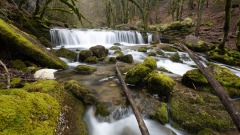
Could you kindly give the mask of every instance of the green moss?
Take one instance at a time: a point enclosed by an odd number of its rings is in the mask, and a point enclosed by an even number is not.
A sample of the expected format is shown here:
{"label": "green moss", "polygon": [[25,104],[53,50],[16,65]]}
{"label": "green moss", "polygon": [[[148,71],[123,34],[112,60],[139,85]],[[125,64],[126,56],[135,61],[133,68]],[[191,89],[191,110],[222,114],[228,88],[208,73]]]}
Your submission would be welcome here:
{"label": "green moss", "polygon": [[17,60],[12,61],[12,66],[17,69],[22,71],[27,72],[28,70],[28,69],[25,63],[21,60],[17,59]]}
{"label": "green moss", "polygon": [[121,55],[116,57],[117,60],[127,63],[133,63],[133,61],[134,63],[133,58],[131,54],[126,54],[128,55]]}
{"label": "green moss", "polygon": [[73,69],[75,70],[75,71],[80,74],[87,75],[94,73],[93,72],[97,71],[97,69],[93,67],[85,65],[79,65]]}
{"label": "green moss", "polygon": [[[236,97],[240,97],[240,78],[232,73],[231,71],[225,68],[221,67],[220,66],[211,64],[209,67],[212,71],[212,73],[213,75],[224,88],[228,93],[230,97],[234,98]],[[209,85],[207,80],[204,76],[198,69],[194,69],[187,72],[183,75],[182,82],[185,85],[189,87],[193,87],[193,83],[197,88],[199,90],[205,90],[209,91],[210,89],[210,85]]]}
{"label": "green moss", "polygon": [[92,47],[88,50],[91,50],[93,54],[93,56],[95,56],[100,59],[104,59],[105,58],[107,53],[107,49],[105,49],[105,47],[101,45],[97,45],[97,46]]}
{"label": "green moss", "polygon": [[182,83],[186,86],[193,88],[194,88],[194,86],[198,87],[202,87],[207,86],[209,85],[207,80],[204,76],[198,69],[194,69],[194,70],[187,71],[183,76],[182,79]]}
{"label": "green moss", "polygon": [[23,86],[23,84],[21,82],[21,78],[12,78],[11,81],[10,85],[11,83],[11,88],[18,88]]}
{"label": "green moss", "polygon": [[155,52],[150,52],[149,51],[148,56],[156,56],[158,54]]}
{"label": "green moss", "polygon": [[147,57],[143,62],[142,64],[145,66],[149,67],[151,70],[155,70],[157,68],[157,64],[155,59],[152,57]]}
{"label": "green moss", "polygon": [[29,35],[21,31],[17,28],[12,25],[7,24],[6,22],[1,19],[0,20],[0,39],[3,43],[4,44],[8,46],[11,46],[11,48],[16,50],[23,55],[24,55],[32,59],[42,65],[48,67],[58,69],[58,68],[63,69],[67,68],[67,67],[66,63],[65,63],[51,53],[43,47],[41,45],[36,39]]}
{"label": "green moss", "polygon": [[164,124],[168,123],[168,113],[167,104],[165,103],[161,103],[161,105],[160,106],[156,108],[156,118],[160,123]]}
{"label": "green moss", "polygon": [[92,57],[89,57],[85,60],[83,61],[90,64],[94,64],[98,63],[98,58],[94,56],[90,56]]}
{"label": "green moss", "polygon": [[173,22],[169,24],[165,24],[160,27],[160,30],[163,31],[172,30],[176,29],[179,30],[183,30],[190,31],[190,26],[193,24],[189,22],[192,22],[190,21],[186,21],[182,22],[176,21],[174,22]]}
{"label": "green moss", "polygon": [[97,104],[96,107],[96,113],[99,114],[99,115],[104,117],[109,115],[110,113],[107,108],[105,103],[101,103],[101,102]]}
{"label": "green moss", "polygon": [[[185,130],[191,133],[197,133],[202,130],[208,128],[219,131],[225,130],[229,130],[229,129],[234,127],[234,125],[229,115],[217,97],[211,94],[207,93],[198,92],[190,90],[189,93],[185,93],[181,91],[174,93],[171,99],[170,104],[170,115],[172,119],[174,124],[172,125],[178,125],[178,128],[180,128]],[[190,93],[193,96],[189,96]]]}
{"label": "green moss", "polygon": [[175,83],[174,83],[173,79],[168,76],[164,74],[160,74],[156,72],[152,72],[146,76],[145,81],[148,91],[153,94],[159,94],[157,95],[163,99],[168,99],[168,98],[170,95],[172,91],[173,87]]}
{"label": "green moss", "polygon": [[180,58],[179,54],[178,53],[174,53],[174,54],[170,56],[170,60],[174,62],[178,62],[182,63],[183,62]]}
{"label": "green moss", "polygon": [[129,70],[126,75],[126,80],[125,78],[126,83],[135,85],[142,84],[143,84],[144,80],[144,79],[146,76],[147,75],[152,71],[150,68],[142,64],[140,64],[136,66]]}
{"label": "green moss", "polygon": [[147,52],[147,48],[145,47],[140,47],[139,49],[138,47],[138,52]]}
{"label": "green moss", "polygon": [[79,61],[83,62],[84,61],[88,58],[92,56],[94,54],[89,50],[82,50],[79,54]]}
{"label": "green moss", "polygon": [[110,64],[115,64],[117,61],[115,57],[111,57],[104,62]]}
{"label": "green moss", "polygon": [[207,128],[205,129],[204,129],[198,132],[197,135],[219,135],[212,130],[212,129]]}
{"label": "green moss", "polygon": [[190,49],[197,52],[204,52],[212,50],[214,46],[211,47],[211,45],[201,40],[198,40],[197,44],[194,44],[190,42],[186,42],[185,45]]}
{"label": "green moss", "polygon": [[160,48],[162,49],[162,50],[170,52],[177,52],[177,50],[169,46],[164,46]]}
{"label": "green moss", "polygon": [[91,94],[88,89],[87,89],[75,80],[71,80],[69,81],[64,83],[64,89],[70,92],[78,99],[86,104],[92,104],[96,101],[95,100]]}
{"label": "green moss", "polygon": [[22,89],[11,89],[9,90],[1,90],[0,93],[0,133],[3,134],[27,134],[31,135],[38,134],[47,134],[51,135],[55,134],[55,130],[57,127],[57,118],[60,111],[60,107],[57,101],[52,97],[46,94],[42,93],[29,93],[25,91]]}
{"label": "green moss", "polygon": [[73,51],[63,48],[61,48],[54,53],[59,57],[63,57],[68,59],[72,61],[77,61],[77,53]]}
{"label": "green moss", "polygon": [[161,66],[162,67],[157,68],[158,71],[167,72],[168,73],[172,73],[172,72]]}
{"label": "green moss", "polygon": [[226,63],[224,64],[239,66],[240,64],[240,60],[239,57],[240,59],[239,55],[240,57],[240,52],[236,51],[230,51],[226,49],[225,50],[225,54],[221,54],[222,51],[220,49],[216,48],[217,49],[207,52],[208,59],[220,62],[221,63]]}

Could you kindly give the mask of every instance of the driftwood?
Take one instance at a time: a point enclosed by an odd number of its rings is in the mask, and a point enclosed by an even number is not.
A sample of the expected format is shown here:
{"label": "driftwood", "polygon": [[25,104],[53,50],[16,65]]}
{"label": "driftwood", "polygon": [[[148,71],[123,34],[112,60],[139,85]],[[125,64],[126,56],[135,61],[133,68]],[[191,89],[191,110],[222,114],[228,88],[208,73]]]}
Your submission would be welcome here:
{"label": "driftwood", "polygon": [[118,67],[118,62],[116,65],[116,70],[121,83],[123,87],[124,91],[131,106],[137,120],[140,130],[142,134],[143,135],[149,135],[148,129],[147,128],[141,116],[141,114],[138,110],[136,105],[135,102],[134,102],[130,92],[128,89],[124,80]]}
{"label": "driftwood", "polygon": [[187,52],[191,58],[197,65],[199,69],[203,74],[206,78],[213,88],[212,93],[214,93],[220,100],[231,117],[233,121],[239,132],[240,132],[240,111],[228,95],[224,89],[216,79],[210,74],[212,72],[209,69],[204,67],[204,66],[196,57],[185,45],[181,44],[180,46],[182,46]]}
{"label": "driftwood", "polygon": [[4,63],[0,60],[0,64],[4,67],[6,73],[7,83],[7,87],[6,85],[7,89],[9,89],[11,85],[10,82],[10,75],[7,68]]}

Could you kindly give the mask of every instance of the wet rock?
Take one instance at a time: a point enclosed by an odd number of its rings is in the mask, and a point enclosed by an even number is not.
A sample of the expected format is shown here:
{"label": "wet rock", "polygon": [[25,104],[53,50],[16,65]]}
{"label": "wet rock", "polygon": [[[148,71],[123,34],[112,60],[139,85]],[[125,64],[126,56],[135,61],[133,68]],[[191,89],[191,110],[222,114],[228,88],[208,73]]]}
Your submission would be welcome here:
{"label": "wet rock", "polygon": [[63,48],[61,48],[54,53],[59,57],[63,57],[68,59],[72,61],[77,61],[77,53],[73,51]]}
{"label": "wet rock", "polygon": [[87,75],[94,73],[93,72],[97,71],[97,69],[93,67],[85,65],[79,65],[73,69],[75,70],[75,71],[80,74]]}
{"label": "wet rock", "polygon": [[104,62],[110,64],[115,64],[117,61],[115,57],[111,57]]}
{"label": "wet rock", "polygon": [[79,52],[79,61],[83,62],[84,61],[88,58],[92,56],[94,54],[89,50],[83,50]]}
{"label": "wet rock", "polygon": [[98,58],[94,56],[90,56],[92,57],[89,57],[85,60],[84,61],[85,63],[94,64],[98,63]]}
{"label": "wet rock", "polygon": [[113,46],[108,49],[113,50],[117,50],[121,51],[121,48],[118,46]]}
{"label": "wet rock", "polygon": [[126,54],[128,55],[121,55],[116,57],[117,60],[127,63],[133,63],[133,61],[134,63],[133,58],[131,54]]}
{"label": "wet rock", "polygon": [[185,39],[186,45],[187,47],[192,50],[198,52],[205,52],[210,50],[214,48],[214,46],[209,43],[203,41],[192,35],[188,35],[188,37],[187,35]]}
{"label": "wet rock", "polygon": [[170,60],[174,62],[178,62],[183,63],[183,62],[180,58],[179,54],[177,53],[174,54],[170,56]]}
{"label": "wet rock", "polygon": [[99,59],[101,60],[105,58],[107,53],[108,53],[108,51],[105,47],[101,45],[96,45],[98,46],[91,47],[90,50],[92,51],[93,55],[94,56],[95,56]]}
{"label": "wet rock", "polygon": [[147,48],[145,47],[140,47],[139,49],[138,47],[138,52],[147,52]]}

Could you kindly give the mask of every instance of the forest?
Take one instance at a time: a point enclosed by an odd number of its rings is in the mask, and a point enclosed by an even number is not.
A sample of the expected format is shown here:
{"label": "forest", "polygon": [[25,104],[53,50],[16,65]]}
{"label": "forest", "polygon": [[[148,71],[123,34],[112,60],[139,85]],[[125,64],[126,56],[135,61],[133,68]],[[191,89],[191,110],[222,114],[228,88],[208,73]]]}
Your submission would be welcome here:
{"label": "forest", "polygon": [[240,0],[235,0],[0,0],[0,135],[149,135],[239,135],[240,131]]}

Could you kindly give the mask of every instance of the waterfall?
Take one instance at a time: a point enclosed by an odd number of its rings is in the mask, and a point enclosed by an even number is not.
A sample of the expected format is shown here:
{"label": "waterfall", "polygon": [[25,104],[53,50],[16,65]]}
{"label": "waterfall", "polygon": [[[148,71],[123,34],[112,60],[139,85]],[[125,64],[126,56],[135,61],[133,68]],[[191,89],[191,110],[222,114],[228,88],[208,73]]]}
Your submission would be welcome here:
{"label": "waterfall", "polygon": [[128,31],[108,30],[101,30],[89,29],[85,30],[81,29],[63,29],[55,28],[50,30],[51,40],[53,44],[57,47],[59,46],[72,47],[88,47],[92,45],[99,45],[97,44],[104,45],[113,45],[114,43],[118,43],[126,45],[141,44],[145,44],[142,36],[140,32],[136,31]]}

